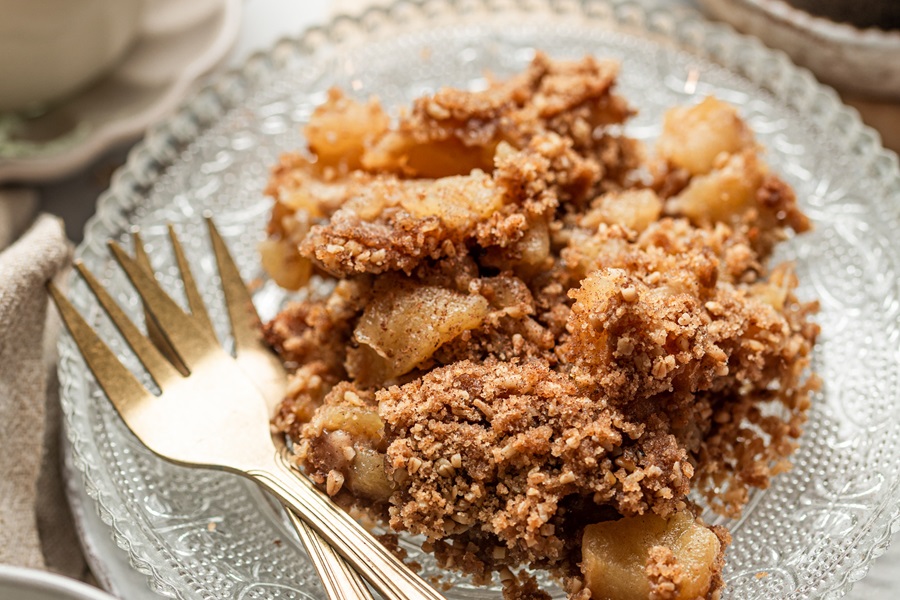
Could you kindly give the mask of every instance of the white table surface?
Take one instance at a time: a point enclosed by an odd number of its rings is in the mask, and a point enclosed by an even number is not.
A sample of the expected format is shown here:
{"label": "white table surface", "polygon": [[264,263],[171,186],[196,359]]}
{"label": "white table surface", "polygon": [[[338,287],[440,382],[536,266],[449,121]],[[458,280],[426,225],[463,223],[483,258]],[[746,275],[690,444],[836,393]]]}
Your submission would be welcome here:
{"label": "white table surface", "polygon": [[[255,51],[267,49],[280,37],[297,34],[310,25],[324,22],[334,9],[334,3],[329,0],[245,0],[241,31],[233,49],[217,70],[223,70],[239,66]],[[111,173],[123,163],[131,143],[111,150],[86,169],[68,178],[39,187],[42,210],[59,215],[65,220],[68,238],[76,242],[81,241],[84,224],[94,211],[94,205],[99,194],[107,187]],[[846,598],[853,600],[893,600],[900,597],[900,544],[894,544],[872,567],[867,577],[855,585],[854,589]],[[146,587],[144,576],[130,570],[124,553],[108,539],[108,544],[100,543],[89,550],[109,565],[110,574],[115,576],[119,593],[131,600],[154,600],[160,598]],[[355,0],[342,0],[337,3],[342,7],[351,6]],[[95,514],[85,514],[84,519],[91,521],[100,519]],[[682,4],[694,6],[693,0],[671,0]],[[92,508],[92,501],[86,498],[86,507]]]}

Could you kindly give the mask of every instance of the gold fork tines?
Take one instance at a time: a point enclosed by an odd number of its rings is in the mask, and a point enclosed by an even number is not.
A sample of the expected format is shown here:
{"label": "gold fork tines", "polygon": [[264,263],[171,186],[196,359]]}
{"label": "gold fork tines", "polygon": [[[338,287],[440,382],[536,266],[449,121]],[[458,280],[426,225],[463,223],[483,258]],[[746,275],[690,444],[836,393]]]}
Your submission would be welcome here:
{"label": "gold fork tines", "polygon": [[[278,404],[284,396],[287,385],[287,375],[281,362],[272,350],[263,340],[261,323],[250,293],[233,258],[212,219],[207,218],[206,222],[222,285],[222,290],[234,341],[235,354],[242,369],[252,378],[268,402],[269,414],[274,414]],[[362,579],[339,554],[308,525],[289,509],[287,514],[323,583],[329,598],[357,598],[361,600],[375,600]],[[276,447],[284,452],[283,443],[275,443]]]}
{"label": "gold fork tines", "polygon": [[251,377],[269,403],[270,414],[274,414],[278,404],[284,397],[287,384],[287,374],[283,365],[272,349],[263,341],[261,323],[250,293],[241,276],[238,268],[225,243],[211,219],[206,220],[213,250],[221,280],[223,294],[231,328],[237,360],[246,374]]}
{"label": "gold fork tines", "polygon": [[[210,230],[237,347],[237,360],[224,351],[216,338],[175,234],[171,232],[192,313],[185,312],[161,289],[143,259],[134,260],[115,243],[109,247],[140,295],[164,352],[143,335],[81,263],[77,269],[162,392],[157,396],[148,391],[108,348],[90,326],[51,283],[50,290],[65,323],[97,381],[132,432],[153,452],[171,461],[188,466],[223,469],[246,476],[274,494],[303,521],[298,531],[333,598],[366,598],[370,592],[334,551],[344,558],[382,594],[392,600],[401,598],[438,600],[441,596],[397,559],[307,479],[292,470],[280,439],[273,439],[268,428],[274,391],[283,390],[284,370],[274,372],[275,363],[259,337],[255,310],[237,269],[211,222]],[[260,376],[247,377],[248,370]]]}
{"label": "gold fork tines", "polygon": [[[262,340],[261,323],[250,294],[233,259],[212,220],[206,219],[212,247],[220,276],[223,295],[234,342],[236,359],[242,370],[254,383],[266,400],[269,414],[273,414],[284,395],[287,383],[286,371],[276,355]],[[285,511],[320,576],[329,598],[336,600],[373,600],[370,591],[357,573],[313,530],[289,510]],[[184,287],[184,291],[191,317],[197,326],[213,339],[216,334],[179,239],[170,223],[168,232]],[[145,307],[145,319],[150,340],[173,362],[178,362],[178,357]],[[135,262],[149,274],[153,274],[153,269],[139,233],[135,231],[132,235]],[[179,371],[187,372],[183,365]],[[276,447],[281,445],[276,438]]]}
{"label": "gold fork tines", "polygon": [[[238,362],[243,370],[253,379],[267,401],[270,414],[274,414],[278,404],[285,394],[287,383],[287,374],[282,363],[262,338],[261,322],[249,291],[242,278],[239,270],[211,218],[206,218],[208,230],[220,277],[225,304],[228,314]],[[334,600],[344,599],[375,600],[362,579],[339,554],[308,525],[291,510],[286,510],[288,517],[308,553],[329,597]],[[190,270],[182,252],[179,265],[183,273]],[[284,453],[283,443],[276,438],[276,446]],[[194,282],[191,278],[189,286],[194,287],[193,294],[197,295]],[[174,233],[170,226],[170,236],[175,239]],[[185,278],[185,287],[189,285]]]}
{"label": "gold fork tines", "polygon": [[[178,358],[174,350],[165,339],[159,327],[151,316],[145,305],[144,308],[144,319],[148,338],[173,365],[181,374],[186,376],[189,374],[187,369]],[[132,240],[136,261],[148,274],[153,274],[153,269],[139,232],[136,231],[132,233]]]}

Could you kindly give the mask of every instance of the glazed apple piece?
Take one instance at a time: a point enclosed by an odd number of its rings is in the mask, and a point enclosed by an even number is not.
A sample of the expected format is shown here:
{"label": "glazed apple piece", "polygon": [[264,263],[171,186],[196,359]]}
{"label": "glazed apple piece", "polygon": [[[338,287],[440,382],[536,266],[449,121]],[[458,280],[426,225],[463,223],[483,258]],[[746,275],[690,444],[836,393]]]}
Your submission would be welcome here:
{"label": "glazed apple piece", "polygon": [[[385,379],[405,374],[419,364],[429,359],[439,347],[465,331],[479,326],[489,313],[489,304],[485,298],[477,294],[465,294],[452,290],[435,286],[415,284],[403,278],[384,279],[376,287],[373,300],[365,309],[354,332],[355,340],[372,351],[368,356],[368,363],[384,361],[375,369]],[[359,369],[350,364],[350,370],[356,373]],[[371,370],[374,365],[370,364],[366,367]]]}
{"label": "glazed apple piece", "polygon": [[734,107],[713,97],[708,97],[696,106],[673,108],[667,112],[664,119],[663,130],[657,146],[660,154],[672,164],[686,170],[692,175],[701,175],[711,171],[722,154],[728,155],[738,153],[744,149],[753,148],[755,144],[752,133],[740,117]]}
{"label": "glazed apple piece", "polygon": [[[681,600],[706,599],[712,590],[721,561],[722,545],[717,535],[686,511],[667,519],[651,514],[598,523],[587,527],[582,540],[582,571],[593,600],[646,600],[653,597]],[[667,557],[666,582],[660,582],[659,567],[655,562],[662,556]]]}
{"label": "glazed apple piece", "polygon": [[671,208],[674,213],[688,217],[692,222],[703,224],[718,222],[730,222],[757,204],[757,195],[766,178],[768,169],[759,159],[753,150],[746,150],[740,153],[729,155],[721,154],[714,169],[708,173],[694,177],[688,185],[679,195],[672,199]]}
{"label": "glazed apple piece", "polygon": [[[384,426],[374,407],[362,403],[349,386],[338,386],[330,397],[331,403],[327,403],[318,409],[307,427],[309,432],[316,432],[316,441],[313,460],[320,471],[327,474],[325,485],[328,495],[335,495],[345,486],[355,495],[377,501],[386,501],[393,490],[384,470],[384,454],[378,448],[383,436]],[[343,396],[342,404],[333,403],[336,396]]]}
{"label": "glazed apple piece", "polygon": [[332,88],[329,92],[327,101],[315,110],[305,130],[310,151],[318,157],[318,169],[331,168],[340,171],[359,169],[364,152],[374,139],[387,131],[390,120],[376,99],[372,99],[364,103],[345,97],[340,90]]}

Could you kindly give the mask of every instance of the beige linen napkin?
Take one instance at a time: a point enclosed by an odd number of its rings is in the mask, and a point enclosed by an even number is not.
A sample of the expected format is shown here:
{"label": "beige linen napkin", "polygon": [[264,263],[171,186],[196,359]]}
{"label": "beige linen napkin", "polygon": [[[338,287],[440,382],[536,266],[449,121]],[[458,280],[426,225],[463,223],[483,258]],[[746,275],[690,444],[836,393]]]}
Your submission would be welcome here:
{"label": "beige linen napkin", "polygon": [[[55,377],[55,348],[58,326],[53,312],[48,316],[48,298],[44,285],[69,263],[70,248],[58,219],[43,214],[22,237],[0,253],[0,445],[0,563],[49,569],[82,579],[86,570],[64,494],[59,465],[59,411]],[[0,190],[0,249],[14,238],[33,212],[36,201],[31,193]]]}

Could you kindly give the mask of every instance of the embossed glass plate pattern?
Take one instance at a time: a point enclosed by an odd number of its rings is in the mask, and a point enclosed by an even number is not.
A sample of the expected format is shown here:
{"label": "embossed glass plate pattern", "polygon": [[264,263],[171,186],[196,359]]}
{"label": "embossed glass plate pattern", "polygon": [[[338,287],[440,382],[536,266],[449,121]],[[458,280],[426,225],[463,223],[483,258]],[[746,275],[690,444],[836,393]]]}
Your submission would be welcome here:
{"label": "embossed glass plate pattern", "polygon": [[[621,91],[641,112],[628,127],[629,134],[651,141],[657,134],[664,109],[713,93],[738,106],[768,150],[767,161],[794,186],[816,229],[783,245],[777,258],[797,261],[801,297],[820,299],[822,333],[814,364],[824,381],[791,471],[777,478],[770,489],[755,494],[740,521],[727,522],[735,538],[728,555],[726,598],[838,598],[866,573],[868,564],[886,548],[900,511],[900,401],[898,397],[900,241],[900,180],[896,156],[883,150],[874,134],[828,90],[780,54],[693,15],[664,8],[649,11],[628,0],[543,1],[437,0],[423,4],[405,3],[335,22],[252,58],[242,70],[217,79],[146,136],[100,201],[78,254],[112,289],[134,317],[141,310],[124,277],[111,264],[104,242],[111,237],[126,242],[129,229],[139,225],[164,284],[177,295],[179,280],[165,237],[165,222],[176,222],[221,334],[227,329],[200,214],[212,212],[248,280],[262,276],[256,251],[271,204],[262,195],[268,171],[280,152],[302,146],[301,128],[330,85],[338,85],[360,97],[377,94],[387,106],[396,106],[444,85],[478,88],[487,70],[503,76],[524,68],[537,48],[561,58],[590,53],[622,61]],[[113,537],[156,592],[175,598],[320,598],[324,596],[303,553],[269,501],[249,485],[225,474],[185,470],[162,462],[141,447],[121,425],[95,385],[68,337],[60,342],[62,399],[73,460]],[[131,363],[135,364],[80,282],[74,280],[70,295]],[[265,282],[256,295],[263,316],[271,316],[286,295]],[[462,579],[451,576],[448,597],[500,597],[496,589],[473,589]],[[435,571],[425,558],[426,574]]]}

